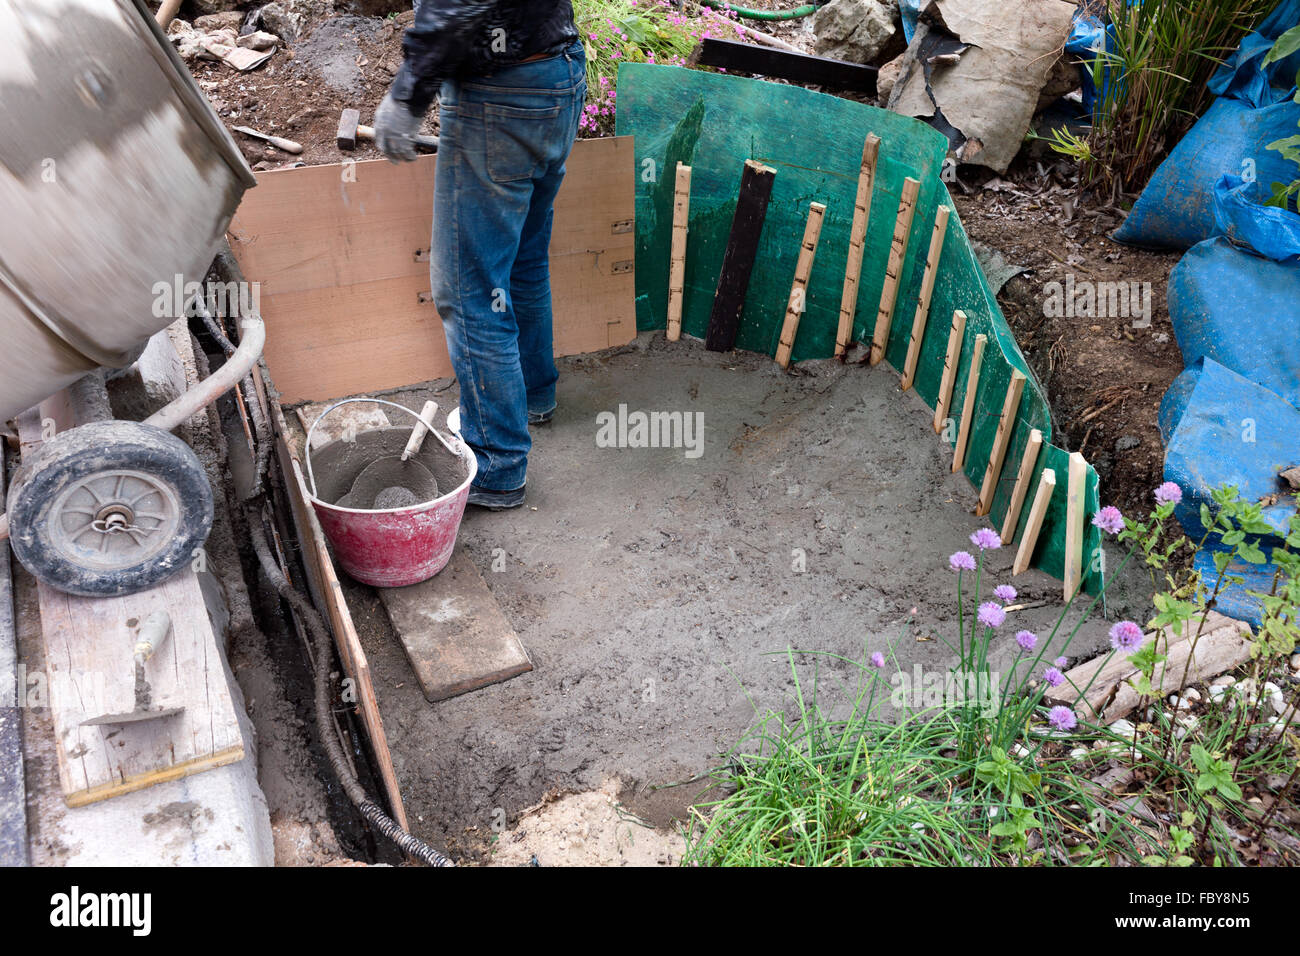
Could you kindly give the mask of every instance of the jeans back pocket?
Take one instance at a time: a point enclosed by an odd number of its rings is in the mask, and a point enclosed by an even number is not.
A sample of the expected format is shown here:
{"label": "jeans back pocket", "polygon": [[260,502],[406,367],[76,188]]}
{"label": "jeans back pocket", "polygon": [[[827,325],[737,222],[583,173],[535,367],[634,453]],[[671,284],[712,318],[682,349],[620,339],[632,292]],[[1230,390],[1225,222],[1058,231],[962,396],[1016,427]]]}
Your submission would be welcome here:
{"label": "jeans back pocket", "polygon": [[529,108],[484,103],[484,110],[488,171],[493,181],[503,183],[532,178],[553,162],[563,157],[568,144],[563,141],[568,131],[560,120],[563,107],[559,105],[542,108]]}

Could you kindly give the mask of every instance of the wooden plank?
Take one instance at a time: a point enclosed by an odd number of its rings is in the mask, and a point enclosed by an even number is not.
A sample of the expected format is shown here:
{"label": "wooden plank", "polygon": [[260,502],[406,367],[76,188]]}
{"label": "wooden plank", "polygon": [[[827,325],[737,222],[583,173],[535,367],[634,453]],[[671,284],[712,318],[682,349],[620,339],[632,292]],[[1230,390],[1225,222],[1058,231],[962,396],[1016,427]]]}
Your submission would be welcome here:
{"label": "wooden plank", "polygon": [[[404,386],[452,374],[439,318],[431,302],[428,259],[436,157],[428,156],[398,166],[382,160],[280,170],[259,174],[259,186],[246,195],[229,228],[232,248],[245,276],[260,284],[260,308],[267,325],[266,361],[284,402],[319,400]],[[630,137],[578,141],[567,162],[568,174],[556,200],[550,251],[556,355],[594,351],[630,342],[636,335],[634,296],[634,187],[633,148]]]}
{"label": "wooden plank", "polygon": [[914,380],[929,312],[931,299],[937,276],[937,270],[951,212],[949,207],[940,205],[937,210],[916,310],[909,339],[909,344],[901,380],[901,390],[909,390]]}
{"label": "wooden plank", "polygon": [[436,577],[408,587],[376,589],[428,701],[440,701],[509,679],[532,670],[532,664],[519,639],[465,548],[456,548],[448,565]]}
{"label": "wooden plank", "polygon": [[959,472],[964,465],[967,447],[973,422],[973,415],[982,366],[982,361],[988,338],[982,333],[976,336],[975,343],[968,374],[962,413],[953,457],[952,472]]}
{"label": "wooden plank", "polygon": [[875,365],[884,358],[905,262],[920,184],[918,180],[907,176],[904,181],[891,245],[886,267],[884,283],[874,331],[870,360],[870,364]]}
{"label": "wooden plank", "polygon": [[842,294],[835,355],[844,356],[852,341],[853,327],[858,296],[861,270],[880,145],[880,137],[869,133],[864,142],[851,230],[849,248]]}
{"label": "wooden plank", "polygon": [[940,433],[947,418],[954,388],[967,317],[963,310],[955,310],[953,315],[939,392],[937,398],[933,426],[935,432]]}
{"label": "wooden plank", "polygon": [[[1158,642],[1157,650],[1168,659],[1157,667],[1152,682],[1161,697],[1182,690],[1186,673],[1187,685],[1200,683],[1240,666],[1251,658],[1252,633],[1248,624],[1231,619],[1215,611],[1208,611],[1203,624],[1198,617],[1184,624],[1180,634],[1167,627],[1149,637]],[[1066,682],[1045,692],[1047,702],[1074,707],[1082,720],[1109,724],[1129,714],[1137,708],[1141,698],[1133,684],[1139,673],[1127,654],[1106,655],[1079,665],[1066,673]],[[1198,629],[1201,633],[1192,646]],[[1086,697],[1080,694],[1086,688]]]}
{"label": "wooden plank", "polygon": [[1024,532],[1013,565],[1013,576],[1024,572],[1030,565],[1044,519],[1056,485],[1056,475],[1053,469],[1043,469]]}
{"label": "wooden plank", "polygon": [[783,368],[788,368],[801,316],[806,306],[807,286],[818,244],[826,206],[817,202],[811,202],[796,265],[795,273],[787,303],[787,308],[776,354],[776,361]]}
{"label": "wooden plank", "polygon": [[683,300],[686,250],[689,222],[691,167],[678,162],[676,170],[669,282],[666,337],[668,341],[679,341],[681,332],[682,304]]}
{"label": "wooden plank", "polygon": [[976,513],[978,517],[989,514],[1003,466],[1007,449],[1014,427],[1027,376],[1013,367],[1004,401],[981,488]]}
{"label": "wooden plank", "polygon": [[741,72],[785,79],[795,83],[859,92],[872,96],[876,96],[878,71],[876,67],[729,40],[705,38],[693,56],[693,62],[734,72]]}
{"label": "wooden plank", "polygon": [[776,169],[748,159],[743,166],[737,202],[719,276],[706,336],[706,348],[715,351],[729,351],[734,345],[739,328],[745,298],[757,253],[761,232],[773,186]]}
{"label": "wooden plank", "polygon": [[1065,600],[1069,601],[1078,593],[1082,579],[1084,530],[1084,497],[1086,489],[1087,463],[1082,454],[1073,451],[1069,457],[1067,496],[1067,519],[1065,544],[1063,590]]}
{"label": "wooden plank", "polygon": [[[245,757],[245,747],[222,659],[195,570],[188,566],[159,585],[132,595],[98,598],[72,596],[37,582],[47,670],[48,696],[61,789],[68,806],[80,806],[239,761]],[[172,621],[171,637],[146,665],[155,705],[185,707],[181,714],[123,725],[81,726],[88,718],[133,710],[136,702],[132,651],[139,625],[156,610],[166,610]],[[67,403],[55,402],[18,420],[25,449],[41,444],[41,417],[56,417]]]}
{"label": "wooden plank", "polygon": [[1037,429],[1031,429],[1017,474],[1017,478],[1005,517],[1001,533],[1001,540],[1004,545],[1009,545],[1014,538],[1043,441],[1042,432]]}
{"label": "wooden plank", "polygon": [[[25,701],[26,687],[19,688],[16,634],[8,539],[0,541],[0,867],[25,866],[30,862],[27,830],[25,777],[22,750],[22,705]],[[6,485],[3,449],[0,447],[0,501],[4,500]]]}

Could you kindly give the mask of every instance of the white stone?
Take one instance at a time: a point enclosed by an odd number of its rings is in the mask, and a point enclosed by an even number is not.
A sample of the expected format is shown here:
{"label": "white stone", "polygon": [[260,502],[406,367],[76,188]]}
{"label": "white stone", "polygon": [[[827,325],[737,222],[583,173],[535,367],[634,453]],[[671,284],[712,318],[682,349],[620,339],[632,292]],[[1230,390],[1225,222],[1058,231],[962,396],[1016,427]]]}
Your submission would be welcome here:
{"label": "white stone", "polygon": [[816,38],[814,50],[819,55],[856,63],[870,63],[878,56],[894,33],[894,13],[897,6],[875,0],[834,0],[819,9],[812,19],[811,26]]}
{"label": "white stone", "polygon": [[1111,732],[1122,738],[1131,739],[1135,735],[1136,729],[1135,725],[1127,719],[1121,718],[1108,725]]}
{"label": "white stone", "polygon": [[1290,657],[1290,666],[1293,670],[1300,671],[1300,653],[1296,653]]}

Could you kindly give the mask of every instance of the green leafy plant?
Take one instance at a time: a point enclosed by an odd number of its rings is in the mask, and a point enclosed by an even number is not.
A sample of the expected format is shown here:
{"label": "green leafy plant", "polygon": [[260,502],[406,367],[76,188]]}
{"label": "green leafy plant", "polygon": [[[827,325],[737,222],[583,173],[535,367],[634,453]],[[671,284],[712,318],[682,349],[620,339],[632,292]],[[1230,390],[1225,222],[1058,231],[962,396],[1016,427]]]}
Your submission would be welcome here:
{"label": "green leafy plant", "polygon": [[[1300,24],[1283,33],[1274,44],[1263,60],[1263,66],[1286,59],[1300,50]],[[1268,205],[1295,210],[1297,202],[1300,197],[1300,177],[1289,183],[1272,183],[1273,193]],[[1278,152],[1286,159],[1294,163],[1300,164],[1300,134],[1274,141],[1266,146],[1270,150]],[[1300,102],[1300,87],[1294,97],[1296,102]],[[1296,80],[1300,84],[1300,74]]]}

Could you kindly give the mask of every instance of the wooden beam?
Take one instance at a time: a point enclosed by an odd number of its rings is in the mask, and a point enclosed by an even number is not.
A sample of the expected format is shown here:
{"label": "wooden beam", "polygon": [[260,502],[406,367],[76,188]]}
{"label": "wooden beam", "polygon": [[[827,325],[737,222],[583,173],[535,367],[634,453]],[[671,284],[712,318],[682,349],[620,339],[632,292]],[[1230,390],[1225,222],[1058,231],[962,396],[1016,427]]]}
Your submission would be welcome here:
{"label": "wooden beam", "polygon": [[1043,441],[1041,430],[1032,429],[1027,442],[1018,471],[1016,482],[1001,531],[1001,540],[1004,545],[1010,544],[1014,537]]}
{"label": "wooden beam", "polygon": [[726,70],[779,78],[803,85],[817,85],[832,89],[859,92],[874,97],[877,93],[878,68],[835,59],[790,52],[729,40],[705,38],[692,56],[694,63]]}
{"label": "wooden beam", "polygon": [[884,358],[907,252],[920,184],[918,180],[909,177],[904,180],[890,251],[887,262],[884,283],[874,331],[870,360],[870,364],[875,365]]}
{"label": "wooden beam", "polygon": [[811,202],[798,257],[787,308],[776,355],[776,361],[783,368],[788,368],[801,316],[806,307],[807,285],[815,257],[826,206],[817,202]]}
{"label": "wooden beam", "polygon": [[943,246],[951,211],[949,207],[940,205],[937,210],[917,307],[909,340],[909,344],[901,380],[901,390],[909,390],[914,380],[937,274],[937,269]]}
{"label": "wooden beam", "polygon": [[953,392],[967,317],[963,310],[955,310],[953,314],[939,392],[937,398],[933,426],[934,432],[939,433],[943,430],[943,423],[947,419]]}
{"label": "wooden beam", "polygon": [[1029,567],[1034,553],[1041,528],[1056,485],[1056,475],[1053,469],[1043,469],[1022,538],[1017,552],[1013,567],[1013,576],[1022,573]]}
{"label": "wooden beam", "polygon": [[1008,445],[1015,426],[1016,417],[1027,377],[1018,370],[1013,368],[1008,386],[980,492],[976,514],[981,517],[989,513],[1003,466]]}
{"label": "wooden beam", "polygon": [[868,134],[864,143],[856,196],[839,318],[836,349],[835,353],[837,357],[844,355],[851,344],[866,234],[869,226],[870,210],[881,139],[874,134]]}
{"label": "wooden beam", "polygon": [[[9,546],[7,540],[0,540],[0,795],[0,867],[27,866],[30,861],[26,807],[26,793],[21,730],[22,710],[26,703],[27,687],[19,685],[16,637]],[[5,499],[5,464],[0,453],[0,502]]]}
{"label": "wooden beam", "polygon": [[668,341],[680,340],[684,283],[685,261],[689,214],[691,178],[692,168],[678,161],[676,170],[670,266],[666,337]]}
{"label": "wooden beam", "polygon": [[953,458],[952,471],[955,473],[961,470],[965,462],[966,450],[973,421],[974,408],[981,372],[982,360],[988,339],[983,333],[976,335],[974,349],[969,368],[962,414]]}
{"label": "wooden beam", "polygon": [[1067,516],[1064,563],[1064,600],[1069,601],[1077,594],[1082,582],[1085,494],[1088,463],[1080,452],[1072,452],[1069,458],[1067,493]]}
{"label": "wooden beam", "polygon": [[706,336],[706,348],[715,351],[728,351],[733,347],[738,331],[746,293],[757,253],[760,236],[773,186],[776,169],[748,159],[744,164],[732,225],[722,263]]}

